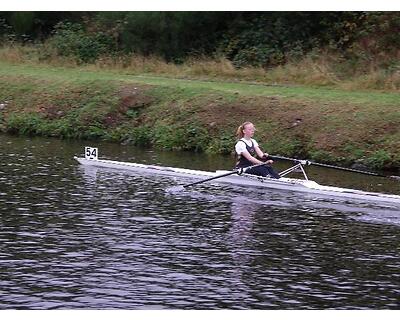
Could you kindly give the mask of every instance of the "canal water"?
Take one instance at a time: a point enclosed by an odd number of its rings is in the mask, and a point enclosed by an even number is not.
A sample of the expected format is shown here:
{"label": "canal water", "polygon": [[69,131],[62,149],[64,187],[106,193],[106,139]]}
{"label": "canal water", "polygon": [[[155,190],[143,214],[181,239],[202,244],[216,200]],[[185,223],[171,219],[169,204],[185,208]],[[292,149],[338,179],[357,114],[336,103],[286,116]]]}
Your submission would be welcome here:
{"label": "canal water", "polygon": [[[82,156],[86,142],[0,135],[0,309],[320,309],[400,309],[400,209],[393,206],[374,204],[355,205],[334,199],[324,200],[281,191],[271,191],[207,183],[181,192],[166,192],[172,186],[190,182],[182,178],[165,177],[101,168],[86,168],[72,159],[74,155]],[[180,152],[164,152],[93,141],[92,146],[99,146],[100,158],[205,170],[230,169],[233,161],[231,157],[211,156]],[[384,179],[311,167],[307,170],[311,178],[323,184],[400,194],[399,182]],[[283,169],[289,163],[276,163],[277,169]]]}

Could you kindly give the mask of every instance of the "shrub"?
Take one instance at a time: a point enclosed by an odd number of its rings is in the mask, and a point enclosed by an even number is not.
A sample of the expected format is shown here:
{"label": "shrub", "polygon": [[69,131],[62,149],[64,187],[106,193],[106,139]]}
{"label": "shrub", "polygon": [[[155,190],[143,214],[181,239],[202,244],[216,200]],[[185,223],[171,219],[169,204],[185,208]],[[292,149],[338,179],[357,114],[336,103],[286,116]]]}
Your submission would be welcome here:
{"label": "shrub", "polygon": [[335,163],[337,160],[334,155],[326,151],[322,150],[309,150],[308,154],[309,154],[310,159],[311,159],[317,162],[328,163]]}
{"label": "shrub", "polygon": [[8,42],[12,42],[15,40],[16,36],[12,29],[14,29],[7,23],[6,19],[2,18],[0,18],[0,42],[3,43]]}
{"label": "shrub", "polygon": [[133,141],[135,145],[142,146],[149,146],[151,143],[151,134],[149,129],[145,127],[140,127],[142,128],[135,128],[133,131],[133,135],[134,139]]}
{"label": "shrub", "polygon": [[376,169],[388,167],[391,163],[391,159],[392,160],[390,155],[387,151],[383,150],[378,150],[366,159],[366,164],[370,167]]}
{"label": "shrub", "polygon": [[209,145],[208,145],[206,150],[208,153],[217,154],[230,154],[234,151],[235,140],[233,136],[228,134],[224,134],[219,138],[213,139]]}
{"label": "shrub", "polygon": [[52,37],[49,41],[50,46],[56,49],[57,53],[62,56],[72,56],[82,63],[90,63],[96,61],[101,55],[105,55],[114,49],[114,40],[108,35],[101,31],[92,34],[85,31],[81,24],[65,22],[60,22],[55,27],[54,35]]}
{"label": "shrub", "polygon": [[6,120],[6,130],[10,132],[25,135],[33,135],[38,133],[39,129],[43,124],[44,120],[39,115],[35,114],[16,114],[12,113]]}
{"label": "shrub", "polygon": [[105,131],[103,137],[105,140],[112,141],[120,142],[125,145],[133,145],[146,147],[151,145],[151,128],[145,125],[139,126],[135,126],[131,123],[127,123],[120,126],[110,130]]}
{"label": "shrub", "polygon": [[170,125],[157,125],[153,132],[152,142],[153,142],[155,146],[160,147],[171,150],[190,150],[198,152],[206,150],[208,139],[208,134],[206,130],[200,126],[193,124],[189,124],[182,127],[173,127]]}

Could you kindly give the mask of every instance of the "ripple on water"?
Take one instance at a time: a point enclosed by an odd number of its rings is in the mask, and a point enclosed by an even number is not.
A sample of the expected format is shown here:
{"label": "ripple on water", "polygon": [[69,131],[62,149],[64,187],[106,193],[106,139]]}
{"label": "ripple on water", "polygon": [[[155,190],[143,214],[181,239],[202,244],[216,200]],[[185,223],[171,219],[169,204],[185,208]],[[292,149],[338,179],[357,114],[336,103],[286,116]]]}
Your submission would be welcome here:
{"label": "ripple on water", "polygon": [[12,151],[13,145],[4,143],[8,149],[0,157],[8,165],[2,168],[0,199],[0,241],[2,249],[0,253],[0,308],[57,309],[256,309],[319,309],[323,308],[346,309],[367,309],[398,308],[400,260],[397,249],[400,243],[398,228],[399,216],[394,209],[363,206],[353,207],[345,203],[303,199],[292,193],[269,192],[209,184],[176,193],[165,192],[167,188],[178,183],[172,178],[134,175],[110,170],[87,170],[61,157],[47,144],[41,144],[32,149],[29,142],[25,142],[24,150]]}

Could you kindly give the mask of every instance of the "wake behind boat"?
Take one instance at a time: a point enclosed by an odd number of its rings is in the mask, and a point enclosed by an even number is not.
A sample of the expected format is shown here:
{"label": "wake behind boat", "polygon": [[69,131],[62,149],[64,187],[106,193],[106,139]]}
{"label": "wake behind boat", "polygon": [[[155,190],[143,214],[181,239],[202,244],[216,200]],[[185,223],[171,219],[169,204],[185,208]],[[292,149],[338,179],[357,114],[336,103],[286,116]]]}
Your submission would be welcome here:
{"label": "wake behind boat", "polygon": [[[124,162],[109,160],[102,160],[98,159],[98,148],[85,147],[85,158],[77,157],[73,157],[81,164],[87,166],[92,166],[124,170],[134,171],[147,174],[157,174],[165,176],[182,177],[198,181],[184,186],[188,186],[211,180],[220,183],[269,189],[276,189],[297,192],[326,197],[332,199],[337,199],[356,200],[362,202],[385,203],[400,204],[400,196],[396,195],[362,191],[360,190],[321,185],[314,181],[308,179],[303,166],[311,164],[310,161],[300,160],[292,167],[280,172],[281,179],[276,179],[251,175],[236,170],[232,171],[220,170],[213,172],[180,168]],[[305,179],[296,179],[284,177],[296,170],[302,170]]]}

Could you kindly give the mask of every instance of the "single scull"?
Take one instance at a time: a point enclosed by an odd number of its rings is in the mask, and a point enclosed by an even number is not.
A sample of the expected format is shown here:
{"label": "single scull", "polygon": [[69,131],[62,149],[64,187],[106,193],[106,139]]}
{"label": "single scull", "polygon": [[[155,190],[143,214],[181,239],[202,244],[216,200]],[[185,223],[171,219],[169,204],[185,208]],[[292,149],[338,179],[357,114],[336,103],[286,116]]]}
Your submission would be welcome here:
{"label": "single scull", "polygon": [[[350,200],[357,200],[363,202],[384,203],[400,204],[400,196],[398,195],[369,192],[352,189],[321,185],[314,181],[309,180],[303,167],[311,162],[300,159],[292,168],[280,172],[281,178],[277,179],[256,176],[244,173],[218,170],[214,172],[150,165],[109,160],[101,160],[97,158],[97,148],[85,147],[85,158],[77,157],[73,158],[82,165],[134,171],[150,174],[158,174],[166,176],[183,177],[199,180],[204,178],[204,181],[212,180],[215,176],[215,182],[246,186],[276,189],[300,192],[332,199],[340,198]],[[288,178],[284,176],[296,170],[300,170],[303,172],[305,179],[298,179]]]}

